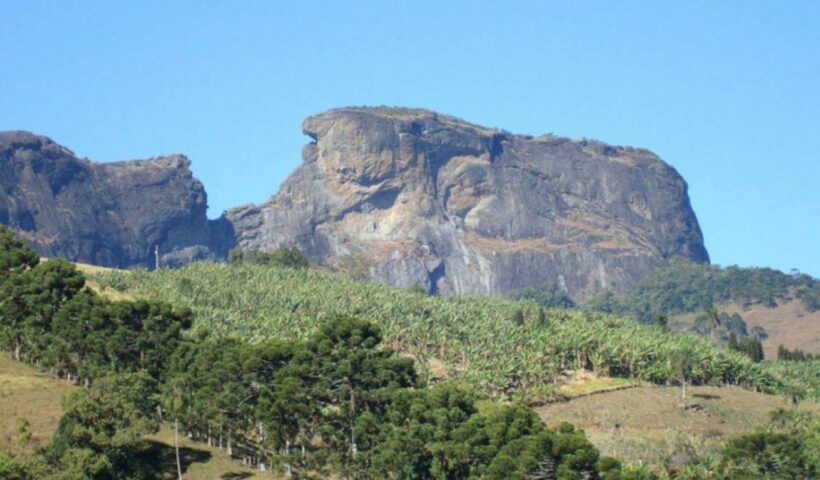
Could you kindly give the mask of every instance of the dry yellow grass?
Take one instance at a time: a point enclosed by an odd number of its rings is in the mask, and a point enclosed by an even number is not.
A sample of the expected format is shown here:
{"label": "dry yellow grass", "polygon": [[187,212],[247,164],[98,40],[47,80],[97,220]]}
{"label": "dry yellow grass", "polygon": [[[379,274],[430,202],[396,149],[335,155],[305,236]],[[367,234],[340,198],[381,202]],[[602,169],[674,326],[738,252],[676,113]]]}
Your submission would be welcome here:
{"label": "dry yellow grass", "polygon": [[562,385],[558,388],[558,392],[562,397],[574,398],[618,390],[632,387],[637,385],[631,380],[626,378],[600,377],[592,373],[584,372],[572,381]]}
{"label": "dry yellow grass", "polygon": [[133,296],[129,294],[118,291],[114,289],[99,285],[96,281],[86,279],[86,286],[88,287],[100,296],[110,301],[116,302],[119,301],[128,301],[135,300]]}
{"label": "dry yellow grass", "polygon": [[[14,361],[4,352],[0,352],[0,448],[19,454],[26,454],[45,444],[54,432],[62,414],[61,405],[62,397],[73,388],[70,383],[57,380],[39,372],[32,368]],[[31,438],[25,442],[20,442],[17,426],[18,419],[25,419],[30,425]]]}
{"label": "dry yellow grass", "polygon": [[[130,295],[112,289],[101,286],[95,281],[87,279],[86,284],[89,288],[99,295],[111,301],[127,301],[135,299]],[[110,272],[119,271],[121,270],[88,264],[73,262],[77,269],[88,276],[96,274],[100,274]],[[41,257],[41,261],[47,261],[48,257]]]}
{"label": "dry yellow grass", "polygon": [[[791,350],[796,348],[808,353],[820,354],[820,311],[808,312],[800,300],[780,301],[776,308],[770,308],[760,304],[745,307],[734,302],[720,304],[716,306],[717,310],[731,314],[736,313],[740,314],[750,329],[756,326],[764,328],[769,336],[763,342],[765,359],[776,359],[778,346],[783,345]],[[696,314],[679,315],[673,319],[673,327],[680,329],[689,328],[694,322]]]}
{"label": "dry yellow grass", "polygon": [[[566,421],[584,430],[591,441],[605,454],[629,460],[660,464],[675,456],[700,455],[717,449],[727,437],[750,432],[767,424],[771,411],[786,406],[781,398],[728,387],[688,387],[688,401],[683,405],[680,387],[643,386],[581,397],[566,402],[546,405],[536,410],[550,426]],[[820,404],[807,403],[800,407],[820,414]]]}
{"label": "dry yellow grass", "polygon": [[[0,352],[0,449],[24,457],[32,455],[37,448],[45,445],[56,429],[62,414],[61,402],[64,396],[77,387],[68,382],[59,380],[44,374],[29,366],[15,361],[4,352]],[[183,462],[185,466],[184,478],[191,480],[246,479],[258,478],[275,479],[280,477],[244,466],[240,461],[230,458],[225,451],[192,441],[183,436],[180,440]],[[173,445],[173,431],[165,427],[157,434],[147,438],[157,444],[158,459],[168,471],[168,478],[176,478]],[[27,441],[20,441],[17,421],[22,417],[28,422],[31,435]]]}

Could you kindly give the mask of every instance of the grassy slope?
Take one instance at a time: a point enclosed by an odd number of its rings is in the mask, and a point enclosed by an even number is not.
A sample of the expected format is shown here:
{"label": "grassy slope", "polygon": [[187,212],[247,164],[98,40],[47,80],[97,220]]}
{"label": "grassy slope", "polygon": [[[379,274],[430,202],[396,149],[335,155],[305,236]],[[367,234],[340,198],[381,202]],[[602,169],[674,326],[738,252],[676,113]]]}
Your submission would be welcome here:
{"label": "grassy slope", "polygon": [[[640,460],[651,463],[662,463],[672,452],[684,450],[690,445],[697,455],[714,451],[727,436],[749,432],[765,424],[771,411],[784,405],[780,398],[733,388],[691,387],[689,405],[698,408],[681,409],[680,389],[675,387],[641,386],[618,390],[630,386],[621,379],[611,379],[585,375],[566,386],[562,393],[574,398],[570,401],[546,405],[536,410],[550,426],[566,420],[585,430],[591,441],[605,454],[617,456],[634,461]],[[61,414],[60,403],[63,396],[74,388],[69,384],[44,375],[30,367],[11,360],[4,354],[0,354],[0,413],[0,448],[24,455],[45,444],[55,429]],[[186,479],[199,480],[226,478],[278,478],[270,473],[263,474],[244,466],[221,450],[191,441],[183,436],[180,443]],[[158,457],[172,479],[175,470],[172,430],[165,426],[158,434],[148,438],[157,444]],[[32,441],[22,445],[15,442],[15,417],[24,415],[32,425]],[[820,404],[807,403],[802,407],[820,414]]]}
{"label": "grassy slope", "polygon": [[[25,457],[31,455],[37,448],[45,445],[55,430],[62,414],[61,403],[63,396],[76,387],[65,381],[57,380],[41,373],[31,367],[12,360],[4,352],[0,352],[0,449]],[[255,470],[245,467],[239,462],[230,458],[224,451],[191,441],[183,437],[180,441],[183,463],[186,467],[185,478],[192,480],[210,480],[222,478],[244,479],[253,478],[277,478],[269,474],[259,475]],[[167,427],[148,439],[154,442],[157,453],[169,473],[168,478],[176,478],[173,445],[173,432]],[[22,443],[17,440],[16,421],[21,416],[29,422],[32,435],[29,441]]]}
{"label": "grassy slope", "polygon": [[[44,445],[53,433],[62,414],[61,403],[62,396],[71,390],[71,386],[68,382],[60,381],[38,372],[32,368],[14,361],[8,357],[6,353],[0,351],[0,448],[17,453],[30,453],[34,448]],[[31,439],[23,445],[18,442],[15,424],[19,417],[25,418],[30,423]]]}
{"label": "grassy slope", "polygon": [[797,348],[809,353],[820,353],[820,308],[811,313],[815,296],[820,294],[820,281],[807,275],[788,274],[768,268],[743,268],[696,264],[678,259],[660,263],[651,273],[639,281],[632,289],[622,292],[603,294],[587,299],[587,307],[633,315],[645,322],[651,322],[660,311],[670,315],[673,324],[680,329],[689,328],[698,314],[711,307],[723,312],[740,314],[750,327],[761,326],[771,335],[763,344],[766,358],[774,358],[780,343],[791,349]]}
{"label": "grassy slope", "polygon": [[[661,464],[673,454],[688,451],[697,455],[715,452],[727,437],[750,432],[767,424],[770,412],[785,405],[783,400],[777,397],[729,387],[689,387],[687,408],[683,408],[680,387],[643,386],[576,398],[567,402],[550,404],[536,409],[547,423],[554,425],[566,420],[584,430],[592,442],[605,454],[633,461]],[[800,407],[820,414],[820,403],[805,403]]]}
{"label": "grassy slope", "polygon": [[[740,314],[750,329],[755,326],[759,326],[765,329],[769,337],[762,342],[766,359],[776,359],[778,346],[783,345],[791,350],[796,348],[808,353],[820,354],[820,311],[808,312],[801,301],[792,299],[788,300],[779,299],[777,307],[772,308],[759,304],[745,306],[738,302],[725,302],[716,305],[716,309],[721,312]],[[698,314],[677,315],[671,320],[675,328],[682,329],[690,328]]]}

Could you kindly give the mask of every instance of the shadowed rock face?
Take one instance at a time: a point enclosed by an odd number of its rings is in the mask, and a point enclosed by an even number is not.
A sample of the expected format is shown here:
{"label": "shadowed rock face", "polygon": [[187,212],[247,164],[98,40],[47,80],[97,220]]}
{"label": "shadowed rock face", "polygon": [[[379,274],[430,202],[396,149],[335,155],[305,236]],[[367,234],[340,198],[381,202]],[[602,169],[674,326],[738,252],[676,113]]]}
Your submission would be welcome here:
{"label": "shadowed rock face", "polygon": [[647,150],[612,146],[592,141],[575,141],[550,135],[534,138],[485,128],[424,110],[372,108],[336,109],[305,119],[302,130],[315,141],[303,147],[303,164],[283,183],[280,192],[263,205],[239,207],[226,212],[224,218],[232,227],[240,246],[268,251],[281,246],[300,246],[314,262],[331,268],[354,269],[373,279],[399,287],[421,285],[433,292],[499,294],[546,281],[557,282],[576,297],[608,287],[627,288],[649,271],[657,260],[677,256],[708,263],[702,235],[688,198],[686,183],[673,168]]}
{"label": "shadowed rock face", "polygon": [[144,160],[100,164],[78,159],[72,152],[47,138],[24,132],[1,132],[0,137],[0,223],[8,225],[29,242],[42,256],[59,256],[82,262],[118,267],[154,265],[154,246],[159,245],[165,265],[175,265],[197,259],[217,259],[225,256],[225,251],[232,243],[232,235],[225,221],[209,222],[206,217],[207,201],[203,185],[191,175],[189,160],[181,154]]}

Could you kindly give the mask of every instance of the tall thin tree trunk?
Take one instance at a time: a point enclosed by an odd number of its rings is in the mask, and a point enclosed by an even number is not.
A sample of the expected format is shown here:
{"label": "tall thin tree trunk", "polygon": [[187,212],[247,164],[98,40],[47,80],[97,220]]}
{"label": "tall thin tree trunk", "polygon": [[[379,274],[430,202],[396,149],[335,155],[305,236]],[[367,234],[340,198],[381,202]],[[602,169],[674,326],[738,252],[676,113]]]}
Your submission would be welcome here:
{"label": "tall thin tree trunk", "polygon": [[292,468],[290,460],[290,440],[286,438],[285,447],[285,461],[287,476],[288,478],[292,478]]}
{"label": "tall thin tree trunk", "polygon": [[180,480],[182,480],[182,475],[180,457],[178,439],[178,418],[175,418],[174,423],[174,439],[176,458],[178,478]]}
{"label": "tall thin tree trunk", "polygon": [[356,409],[355,396],[355,392],[351,394],[351,412],[352,416],[350,425],[351,443],[351,454],[354,458],[357,453],[357,447],[355,435],[355,415]]}

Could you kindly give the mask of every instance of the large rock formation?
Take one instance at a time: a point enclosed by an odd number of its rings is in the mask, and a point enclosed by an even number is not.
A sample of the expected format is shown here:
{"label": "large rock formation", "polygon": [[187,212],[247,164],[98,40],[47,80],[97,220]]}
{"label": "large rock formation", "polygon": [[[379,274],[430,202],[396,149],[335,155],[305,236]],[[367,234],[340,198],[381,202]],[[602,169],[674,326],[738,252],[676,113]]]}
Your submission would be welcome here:
{"label": "large rock formation", "polygon": [[279,193],[261,206],[244,206],[230,210],[219,220],[207,221],[205,188],[191,175],[189,160],[181,155],[106,164],[90,163],[46,138],[23,132],[0,133],[0,223],[11,226],[43,255],[117,267],[153,265],[153,246],[159,245],[165,265],[176,265],[197,259],[224,259],[233,245],[262,250],[298,245],[317,265],[345,270],[399,287],[420,285],[432,292],[498,294],[544,282],[557,282],[575,297],[607,287],[627,288],[652,268],[657,259],[680,256],[703,262],[709,261],[697,222],[689,203],[686,184],[676,171],[647,150],[579,141],[548,135],[536,138],[485,128],[426,110],[374,108],[336,109],[304,120],[303,129],[314,141],[303,148],[304,163],[285,181]]}
{"label": "large rock formation", "polygon": [[498,294],[543,282],[556,282],[576,296],[609,287],[626,288],[649,271],[657,260],[679,255],[700,262],[709,261],[698,224],[689,202],[686,184],[676,171],[648,150],[607,145],[596,141],[575,141],[550,135],[535,138],[482,127],[426,110],[346,107],[305,119],[302,130],[314,140],[303,149],[303,164],[284,182],[279,193],[262,205],[233,208],[224,216],[234,229],[238,243],[245,248],[268,250],[281,246],[299,246],[315,262],[328,267],[351,270],[395,286],[421,285],[432,292]]}
{"label": "large rock formation", "polygon": [[10,226],[42,255],[63,257],[82,262],[118,267],[154,265],[154,247],[158,245],[166,264],[173,265],[196,259],[221,259],[232,242],[232,234],[224,221],[210,223],[206,217],[207,202],[203,185],[191,175],[189,159],[179,154],[151,159],[102,164],[79,159],[69,150],[44,137],[24,132],[1,132],[0,137],[0,223]]}

